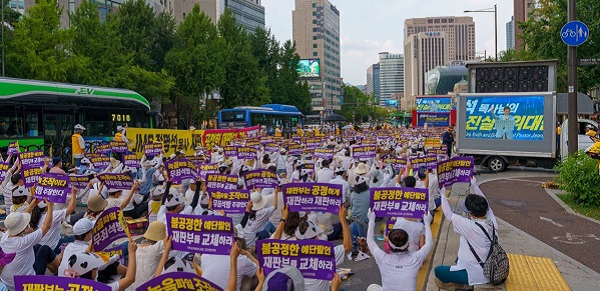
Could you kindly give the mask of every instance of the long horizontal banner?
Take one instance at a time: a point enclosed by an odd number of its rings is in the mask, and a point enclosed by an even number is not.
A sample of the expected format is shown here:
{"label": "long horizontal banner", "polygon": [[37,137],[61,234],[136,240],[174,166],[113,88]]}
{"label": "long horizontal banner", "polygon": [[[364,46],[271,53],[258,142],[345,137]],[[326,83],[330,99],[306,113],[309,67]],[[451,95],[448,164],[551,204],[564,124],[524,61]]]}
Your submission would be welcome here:
{"label": "long horizontal banner", "polygon": [[199,145],[211,149],[214,145],[223,146],[229,145],[234,140],[246,137],[254,137],[258,135],[259,130],[258,126],[243,129],[221,130],[182,130],[160,129],[136,128],[128,128],[126,133],[128,139],[129,149],[137,154],[141,158],[145,151],[144,145],[155,143],[159,143],[163,145],[163,151],[166,157],[178,151],[183,150],[188,155],[193,155],[195,147]]}

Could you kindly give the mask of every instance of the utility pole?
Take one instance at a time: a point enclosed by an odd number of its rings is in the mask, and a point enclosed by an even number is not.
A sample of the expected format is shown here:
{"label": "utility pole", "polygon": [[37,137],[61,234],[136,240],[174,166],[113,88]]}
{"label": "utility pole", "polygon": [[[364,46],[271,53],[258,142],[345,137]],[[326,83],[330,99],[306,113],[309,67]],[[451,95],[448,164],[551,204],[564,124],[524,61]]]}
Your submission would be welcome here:
{"label": "utility pole", "polygon": [[2,1],[1,14],[2,14],[1,18],[2,24],[1,36],[2,48],[1,56],[2,60],[2,77],[5,77],[5,47],[4,34],[5,24],[4,17],[5,1],[3,0],[0,0],[1,1]]}
{"label": "utility pole", "polygon": [[[568,68],[568,116],[569,120],[568,125],[568,151],[569,155],[575,154],[578,150],[578,108],[577,91],[578,93],[577,85],[578,81],[577,68],[577,46],[568,46],[568,62],[567,60]],[[568,21],[577,21],[576,0],[568,0]]]}

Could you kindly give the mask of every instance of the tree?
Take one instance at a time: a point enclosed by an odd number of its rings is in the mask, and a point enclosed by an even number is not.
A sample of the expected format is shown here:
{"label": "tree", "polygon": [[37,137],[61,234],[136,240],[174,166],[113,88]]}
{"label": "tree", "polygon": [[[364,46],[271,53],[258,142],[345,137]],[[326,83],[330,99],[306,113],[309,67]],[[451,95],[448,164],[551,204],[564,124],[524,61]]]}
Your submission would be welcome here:
{"label": "tree", "polygon": [[28,9],[28,13],[16,24],[13,37],[7,50],[7,63],[11,63],[10,76],[21,78],[42,80],[64,82],[68,81],[70,75],[77,74],[85,74],[85,68],[89,63],[89,59],[79,56],[72,52],[72,30],[60,28],[60,16],[62,12],[58,7],[56,0],[38,0],[37,4]]}
{"label": "tree", "polygon": [[[532,16],[525,22],[517,23],[524,31],[519,37],[523,39],[526,50],[517,53],[521,60],[554,59],[559,59],[557,84],[559,92],[567,92],[567,47],[561,40],[560,34],[562,26],[567,22],[567,0],[541,0],[537,2],[538,6],[534,11]],[[597,14],[600,9],[600,1],[594,0],[578,0],[578,19],[586,24],[591,29],[600,27],[600,19]],[[589,93],[592,89],[600,87],[600,66],[578,67],[578,81],[579,91]],[[600,57],[600,33],[591,33],[586,43],[578,47],[578,54],[580,58]]]}
{"label": "tree", "polygon": [[4,3],[4,21],[14,27],[19,20],[21,16],[21,14],[17,11],[9,7],[10,0],[2,0]]}
{"label": "tree", "polygon": [[155,39],[155,33],[157,22],[158,22],[152,8],[146,4],[145,0],[128,0],[120,6],[117,12],[109,18],[109,20],[120,37],[123,48],[128,52],[132,52],[133,64],[138,66],[147,70],[151,70],[156,66],[152,59],[153,43]]}
{"label": "tree", "polygon": [[272,89],[272,101],[275,103],[287,104],[296,106],[299,110],[305,114],[309,114],[311,110],[311,98],[309,86],[306,82],[301,82],[297,70],[297,65],[300,58],[295,49],[295,45],[289,40],[285,42],[281,51],[278,74]]}
{"label": "tree", "polygon": [[161,12],[155,17],[156,25],[152,32],[152,46],[150,52],[150,57],[152,61],[152,70],[159,72],[164,68],[165,58],[167,54],[173,47],[176,41],[176,23],[171,13],[165,12]]}
{"label": "tree", "polygon": [[362,90],[355,86],[344,85],[343,89],[344,95],[344,102],[341,113],[348,121],[352,120],[358,122],[364,122],[382,117],[382,112],[376,102],[374,94],[369,95],[365,94]]}
{"label": "tree", "polygon": [[224,46],[223,41],[219,38],[217,30],[210,18],[195,5],[192,11],[178,27],[176,45],[167,54],[165,58],[165,67],[176,78],[177,100],[180,109],[186,112],[180,112],[189,124],[205,119],[213,113],[201,108],[207,109],[206,95],[218,89],[225,81],[224,55],[221,50]]}
{"label": "tree", "polygon": [[267,79],[263,72],[259,67],[257,59],[253,55],[250,40],[243,28],[237,25],[235,17],[228,8],[220,18],[217,26],[220,36],[224,42],[224,47],[223,51],[227,57],[224,59],[225,74],[226,82],[222,84],[219,91],[222,99],[220,104],[222,108],[230,108],[241,105],[259,106],[268,103],[270,100],[269,91],[265,84]]}

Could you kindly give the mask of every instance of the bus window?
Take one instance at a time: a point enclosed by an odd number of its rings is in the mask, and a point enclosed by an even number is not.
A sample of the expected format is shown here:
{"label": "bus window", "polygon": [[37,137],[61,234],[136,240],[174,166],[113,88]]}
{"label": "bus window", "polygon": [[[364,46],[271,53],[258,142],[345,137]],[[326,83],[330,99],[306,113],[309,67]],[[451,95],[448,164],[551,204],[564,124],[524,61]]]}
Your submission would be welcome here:
{"label": "bus window", "polygon": [[11,136],[8,134],[8,130],[12,123],[17,121],[17,117],[19,116],[15,107],[13,106],[3,106],[0,110],[0,138]]}
{"label": "bus window", "polygon": [[234,122],[236,121],[241,122],[245,121],[245,112],[243,111],[224,111],[222,112],[221,113],[221,122]]}
{"label": "bus window", "polygon": [[105,110],[87,109],[84,115],[84,127],[86,127],[86,131],[84,132],[86,135],[97,136],[108,136],[112,135],[111,127],[111,123],[108,118],[109,112]]}
{"label": "bus window", "polygon": [[41,115],[36,112],[32,110],[27,110],[26,113],[24,127],[24,136],[31,137],[37,137],[39,134],[39,124],[38,122]]}

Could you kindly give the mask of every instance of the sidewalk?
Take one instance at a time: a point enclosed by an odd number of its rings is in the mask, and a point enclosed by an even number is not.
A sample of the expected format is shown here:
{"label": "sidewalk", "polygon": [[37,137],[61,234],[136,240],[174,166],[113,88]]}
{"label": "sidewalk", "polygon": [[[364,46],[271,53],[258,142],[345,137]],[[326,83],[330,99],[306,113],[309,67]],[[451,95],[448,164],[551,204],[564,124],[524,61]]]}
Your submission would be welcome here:
{"label": "sidewalk", "polygon": [[[527,255],[530,256],[547,257],[553,260],[569,286],[573,290],[596,290],[600,284],[600,274],[586,267],[574,260],[501,219],[497,217],[499,228],[499,236],[501,245],[507,253]],[[438,241],[433,260],[432,268],[430,269],[428,279],[423,290],[440,290],[436,285],[434,280],[435,276],[432,269],[439,265],[453,265],[458,251],[459,239],[459,235],[454,233],[448,221],[444,219],[440,232]],[[532,177],[552,177],[552,173],[537,173],[512,172],[503,174],[486,174],[477,176],[479,185],[492,180],[507,178],[515,178],[527,176]],[[468,184],[458,184],[453,187],[449,201],[454,210],[460,202],[465,197],[468,190]],[[455,213],[463,213],[459,206]]]}

